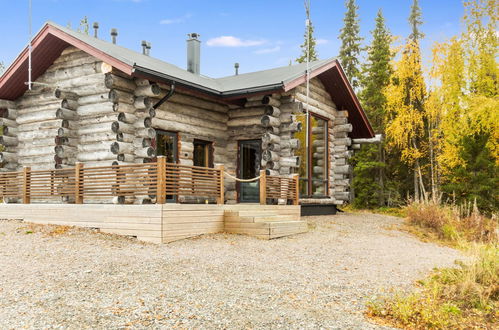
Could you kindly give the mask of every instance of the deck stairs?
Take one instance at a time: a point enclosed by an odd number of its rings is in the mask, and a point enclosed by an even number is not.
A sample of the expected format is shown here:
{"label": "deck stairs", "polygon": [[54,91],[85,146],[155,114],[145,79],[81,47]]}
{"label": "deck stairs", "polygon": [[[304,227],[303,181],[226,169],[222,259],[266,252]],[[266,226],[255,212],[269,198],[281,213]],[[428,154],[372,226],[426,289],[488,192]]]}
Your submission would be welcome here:
{"label": "deck stairs", "polygon": [[224,222],[225,232],[236,234],[243,234],[252,236],[263,239],[272,239],[307,232],[308,229],[306,221],[300,220],[300,207],[291,205],[269,205],[247,204],[239,204],[226,207],[224,213]]}

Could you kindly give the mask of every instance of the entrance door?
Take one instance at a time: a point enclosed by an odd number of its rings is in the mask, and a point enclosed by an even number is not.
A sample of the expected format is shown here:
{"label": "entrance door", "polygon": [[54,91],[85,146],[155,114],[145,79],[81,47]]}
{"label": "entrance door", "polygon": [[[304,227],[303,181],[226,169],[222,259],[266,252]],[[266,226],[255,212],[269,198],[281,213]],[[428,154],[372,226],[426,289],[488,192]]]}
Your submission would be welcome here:
{"label": "entrance door", "polygon": [[[257,177],[259,175],[261,159],[261,140],[246,140],[244,141],[239,141],[238,156],[239,163],[238,166],[239,171],[238,176],[243,179],[249,179]],[[239,202],[255,203],[259,202],[259,180],[252,182],[239,182]]]}
{"label": "entrance door", "polygon": [[[156,149],[157,156],[165,156],[166,162],[174,164],[178,163],[178,137],[176,132],[156,130],[156,137],[152,144]],[[166,202],[175,202],[176,200],[175,196],[171,195],[166,195]]]}

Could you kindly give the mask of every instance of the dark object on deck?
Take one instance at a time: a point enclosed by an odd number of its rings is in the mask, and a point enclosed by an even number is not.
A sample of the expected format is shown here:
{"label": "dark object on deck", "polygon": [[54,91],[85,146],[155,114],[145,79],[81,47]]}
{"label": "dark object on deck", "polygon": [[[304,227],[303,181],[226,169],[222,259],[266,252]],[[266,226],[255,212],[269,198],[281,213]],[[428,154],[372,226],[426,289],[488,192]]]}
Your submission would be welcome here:
{"label": "dark object on deck", "polygon": [[334,204],[303,204],[305,205],[301,205],[301,216],[306,216],[325,215],[332,215],[336,214],[338,210]]}

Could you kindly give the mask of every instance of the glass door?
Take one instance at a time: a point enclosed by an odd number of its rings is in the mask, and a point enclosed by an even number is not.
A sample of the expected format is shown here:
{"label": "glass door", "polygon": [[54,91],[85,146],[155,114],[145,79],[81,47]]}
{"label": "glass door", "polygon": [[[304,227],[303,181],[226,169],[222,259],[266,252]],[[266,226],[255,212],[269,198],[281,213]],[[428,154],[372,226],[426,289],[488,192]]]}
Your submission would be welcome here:
{"label": "glass door", "polygon": [[[157,156],[165,156],[167,164],[168,163],[174,164],[178,163],[178,137],[176,132],[156,130],[156,138],[152,142],[152,146],[155,147]],[[166,202],[176,202],[175,196],[171,195],[166,195]]]}
{"label": "glass door", "polygon": [[[261,140],[246,140],[244,141],[239,141],[238,156],[238,177],[244,179],[251,179],[256,177],[259,175],[261,159]],[[239,202],[244,203],[255,203],[259,202],[259,180],[252,182],[239,182]]]}

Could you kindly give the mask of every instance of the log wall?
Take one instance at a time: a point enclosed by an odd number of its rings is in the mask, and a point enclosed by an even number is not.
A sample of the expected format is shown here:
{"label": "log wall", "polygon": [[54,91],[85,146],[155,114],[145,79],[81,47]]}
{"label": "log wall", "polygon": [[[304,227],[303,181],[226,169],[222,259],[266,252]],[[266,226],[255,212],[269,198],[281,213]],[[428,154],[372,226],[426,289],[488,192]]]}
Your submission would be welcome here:
{"label": "log wall", "polygon": [[[28,91],[14,102],[0,100],[0,117],[2,129],[0,159],[2,170],[19,170],[24,166],[31,166],[34,170],[73,167],[77,161],[90,166],[151,162],[157,154],[153,144],[157,130],[178,132],[178,148],[179,164],[193,165],[194,139],[213,142],[214,164],[224,164],[227,171],[236,176],[237,166],[238,140],[260,139],[262,143],[261,168],[266,170],[268,175],[289,175],[297,172],[300,160],[295,154],[300,143],[294,134],[304,128],[295,118],[306,109],[329,119],[328,159],[329,167],[329,202],[340,203],[349,199],[350,169],[349,163],[351,141],[348,135],[352,128],[348,121],[347,111],[338,111],[330,96],[318,78],[311,80],[309,102],[306,106],[306,87],[302,85],[287,93],[258,96],[247,98],[244,106],[232,106],[177,90],[169,100],[155,110],[153,106],[169,92],[170,86],[130,77],[76,48],[68,47],[46,72],[38,78],[32,91]],[[225,200],[231,204],[237,201],[236,183],[227,178]],[[126,201],[132,203],[149,203],[155,201],[148,199]],[[180,202],[194,202],[187,198],[181,198]],[[197,198],[195,202],[207,202]]]}

